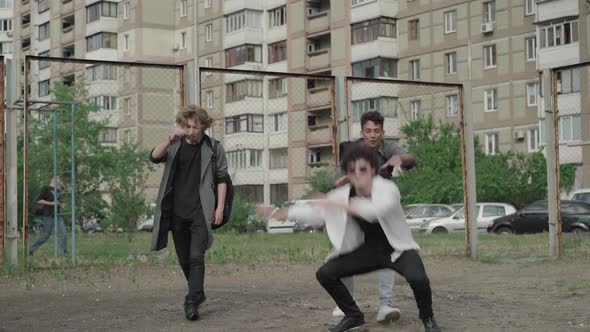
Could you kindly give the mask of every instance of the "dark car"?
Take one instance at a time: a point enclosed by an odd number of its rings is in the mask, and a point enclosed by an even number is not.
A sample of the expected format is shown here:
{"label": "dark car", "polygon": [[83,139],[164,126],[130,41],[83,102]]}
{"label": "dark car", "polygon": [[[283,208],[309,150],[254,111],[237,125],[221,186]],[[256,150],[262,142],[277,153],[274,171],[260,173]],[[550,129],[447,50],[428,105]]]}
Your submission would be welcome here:
{"label": "dark car", "polygon": [[[487,229],[489,233],[510,234],[523,234],[538,233],[548,231],[549,227],[548,222],[548,205],[547,201],[537,201],[527,206],[515,213],[495,219],[493,223]],[[590,204],[578,201],[561,200],[561,210],[562,232],[575,232],[577,233],[586,232],[590,231]]]}

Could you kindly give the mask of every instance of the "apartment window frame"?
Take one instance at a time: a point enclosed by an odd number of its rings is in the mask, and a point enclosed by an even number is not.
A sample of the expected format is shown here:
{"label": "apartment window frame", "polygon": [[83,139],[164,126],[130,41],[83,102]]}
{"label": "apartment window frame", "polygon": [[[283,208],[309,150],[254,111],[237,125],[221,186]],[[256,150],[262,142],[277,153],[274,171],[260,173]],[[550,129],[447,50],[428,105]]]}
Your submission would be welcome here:
{"label": "apartment window frame", "polygon": [[187,33],[188,32],[184,31],[180,33],[180,49],[186,49],[187,47]]}
{"label": "apartment window frame", "polygon": [[258,44],[245,44],[234,47],[225,50],[225,56],[226,68],[229,68],[247,63],[262,63],[262,45]]}
{"label": "apartment window frame", "polygon": [[376,111],[380,113],[384,118],[397,119],[398,115],[397,110],[399,101],[398,97],[382,96],[367,98],[352,101],[352,121],[356,123],[360,122],[362,115],[370,111]]}
{"label": "apartment window frame", "polygon": [[86,37],[86,51],[89,52],[94,51],[100,49],[117,49],[117,33],[108,32],[102,31]]}
{"label": "apartment window frame", "polygon": [[130,18],[130,2],[131,1],[127,0],[125,1],[124,1],[122,6],[123,8],[123,19],[126,20]]}
{"label": "apartment window frame", "polygon": [[277,42],[268,44],[268,64],[277,63],[277,62],[286,61],[288,56],[287,47],[287,40]]}
{"label": "apartment window frame", "polygon": [[38,28],[38,34],[37,39],[38,41],[42,41],[46,40],[50,38],[50,34],[51,28],[50,21],[48,21],[44,23],[39,25]]}
{"label": "apartment window frame", "polygon": [[288,112],[281,112],[279,113],[275,113],[270,115],[272,123],[271,124],[271,132],[275,133],[280,132],[286,132],[288,129]]}
{"label": "apartment window frame", "polygon": [[525,16],[528,16],[535,15],[536,9],[537,3],[536,5],[536,0],[525,0]]}
{"label": "apartment window frame", "polygon": [[13,7],[13,0],[0,0],[0,9],[12,9]]}
{"label": "apartment window frame", "polygon": [[447,95],[446,97],[446,101],[447,117],[454,117],[458,116],[458,96],[457,94],[453,94],[451,95]]}
{"label": "apartment window frame", "polygon": [[448,11],[444,12],[444,14],[445,34],[457,33],[457,10],[450,10],[452,11]]}
{"label": "apartment window frame", "polygon": [[485,134],[485,154],[493,156],[499,153],[499,135],[498,131],[493,133],[489,133]]}
{"label": "apartment window frame", "polygon": [[0,19],[0,31],[3,32],[9,32],[13,31],[13,28],[14,24],[13,19],[9,18],[2,18],[4,19]]}
{"label": "apartment window frame", "polygon": [[410,73],[410,80],[415,80],[417,81],[421,79],[420,59],[416,59],[409,61]]}
{"label": "apartment window frame", "polygon": [[288,167],[288,149],[286,148],[272,148],[274,149],[269,149],[269,169],[273,170],[278,169],[287,169]]}
{"label": "apartment window frame", "polygon": [[497,90],[496,88],[492,88],[490,89],[485,89],[484,92],[484,112],[496,112],[498,109],[498,95]]}
{"label": "apartment window frame", "polygon": [[86,23],[88,24],[99,20],[103,17],[118,18],[118,3],[110,1],[99,1],[86,6]]}
{"label": "apartment window frame", "polygon": [[129,96],[123,98],[123,112],[126,116],[130,116],[131,114],[131,97]]}
{"label": "apartment window frame", "polygon": [[286,5],[269,10],[268,12],[269,18],[269,26],[270,28],[274,28],[283,26],[287,24],[287,20]]}
{"label": "apartment window frame", "polygon": [[101,110],[106,111],[113,111],[117,110],[117,97],[115,96],[100,95],[100,96],[91,97],[91,103],[93,103],[97,105]]}
{"label": "apartment window frame", "polygon": [[446,54],[445,53],[446,73],[448,75],[453,75],[457,73],[457,52],[451,52]]}
{"label": "apartment window frame", "polygon": [[213,4],[213,0],[207,0],[203,1],[205,2],[205,8],[211,8]]}
{"label": "apartment window frame", "polygon": [[44,97],[49,96],[51,92],[50,89],[50,79],[46,79],[48,80],[39,81],[38,84],[38,96],[40,97]]}
{"label": "apartment window frame", "polygon": [[[573,114],[569,115],[559,116],[559,142],[562,143],[572,142],[576,142],[581,140],[581,133],[582,127],[581,114]],[[566,133],[570,134],[566,138]],[[566,129],[570,132],[566,132],[565,130]]]}
{"label": "apartment window frame", "polygon": [[225,30],[227,34],[236,32],[241,31],[247,29],[261,29],[262,12],[260,11],[249,9],[244,9],[224,16]]}
{"label": "apartment window frame", "polygon": [[385,38],[397,38],[397,19],[390,17],[383,16],[373,19],[357,23],[351,24],[351,41],[352,45],[362,44],[376,40],[382,37]]}
{"label": "apartment window frame", "polygon": [[580,93],[580,68],[572,68],[570,69],[566,69],[557,71],[556,76],[557,94],[563,94]]}
{"label": "apartment window frame", "polygon": [[188,5],[187,0],[180,0],[180,17],[186,17],[188,14]]}
{"label": "apartment window frame", "polygon": [[225,103],[231,103],[241,101],[247,98],[263,98],[263,80],[259,79],[244,79],[241,80],[225,84]]}
{"label": "apartment window frame", "polygon": [[533,37],[527,37],[525,38],[525,42],[527,62],[529,62],[536,61],[537,57],[537,49],[536,36],[531,36]]}
{"label": "apartment window frame", "polygon": [[99,137],[98,139],[100,144],[116,144],[118,139],[117,135],[118,131],[116,127],[104,127],[100,129],[99,133]]}
{"label": "apartment window frame", "polygon": [[75,43],[71,43],[73,44],[66,45],[62,47],[62,57],[65,58],[73,58],[76,56],[75,51]]}
{"label": "apartment window frame", "polygon": [[554,21],[550,24],[539,27],[538,33],[540,38],[539,49],[558,47],[579,42],[579,20],[577,19],[569,20],[567,19]]}
{"label": "apartment window frame", "polygon": [[410,118],[412,122],[421,118],[421,100],[419,99],[414,100],[410,101]]}
{"label": "apartment window frame", "polygon": [[411,41],[416,41],[420,39],[420,20],[421,19],[417,18],[408,21],[408,39]]}
{"label": "apartment window frame", "polygon": [[[39,60],[38,63],[38,69],[41,70],[48,68],[50,65],[50,61],[46,60]],[[50,57],[50,50],[48,50],[38,53],[38,56],[43,57]]]}
{"label": "apartment window frame", "polygon": [[539,128],[531,128],[527,130],[527,148],[529,153],[535,152],[539,152],[540,142],[540,133]]}
{"label": "apartment window frame", "polygon": [[208,42],[212,41],[213,27],[214,26],[210,23],[205,26],[205,41]]}
{"label": "apartment window frame", "polygon": [[483,2],[483,19],[484,23],[495,23],[496,17],[496,4],[495,0],[489,0],[491,1],[487,1]]}
{"label": "apartment window frame", "polygon": [[129,51],[129,34],[124,34],[123,36],[124,46],[123,44],[124,50],[125,52]]}
{"label": "apartment window frame", "polygon": [[496,68],[497,64],[497,51],[496,44],[492,44],[488,45],[484,45],[483,47],[484,59],[484,69],[489,69]]}
{"label": "apartment window frame", "polygon": [[205,92],[205,96],[206,106],[207,109],[212,109],[214,105],[214,95],[212,90],[209,90]]}
{"label": "apartment window frame", "polygon": [[353,76],[357,77],[376,78],[383,77],[394,78],[398,78],[398,68],[399,60],[394,58],[376,57],[378,58],[374,58],[360,61],[351,64]]}
{"label": "apartment window frame", "polygon": [[288,92],[287,87],[287,80],[286,76],[281,78],[269,79],[269,99],[281,98],[287,96]]}
{"label": "apartment window frame", "polygon": [[228,135],[240,133],[264,133],[264,116],[261,114],[256,114],[248,113],[235,116],[227,117],[225,119],[225,134]]}
{"label": "apartment window frame", "polygon": [[132,140],[131,131],[130,129],[125,129],[124,132],[124,143],[125,145],[129,145],[132,144]]}
{"label": "apartment window frame", "polygon": [[39,15],[40,14],[49,10],[49,0],[38,0],[37,7]]}
{"label": "apartment window frame", "polygon": [[538,104],[539,90],[539,83],[537,82],[529,82],[527,83],[526,84],[526,91],[527,95],[526,96],[527,102],[527,106],[530,107],[537,106]]}

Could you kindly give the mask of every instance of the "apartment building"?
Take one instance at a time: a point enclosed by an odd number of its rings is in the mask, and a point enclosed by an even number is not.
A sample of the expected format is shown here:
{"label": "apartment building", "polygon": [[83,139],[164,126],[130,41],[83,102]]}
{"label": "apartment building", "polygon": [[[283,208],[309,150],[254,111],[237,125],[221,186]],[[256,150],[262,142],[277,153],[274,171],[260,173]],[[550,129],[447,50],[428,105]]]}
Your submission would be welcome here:
{"label": "apartment building", "polygon": [[0,0],[0,54],[7,58],[12,58],[13,48],[13,0]]}

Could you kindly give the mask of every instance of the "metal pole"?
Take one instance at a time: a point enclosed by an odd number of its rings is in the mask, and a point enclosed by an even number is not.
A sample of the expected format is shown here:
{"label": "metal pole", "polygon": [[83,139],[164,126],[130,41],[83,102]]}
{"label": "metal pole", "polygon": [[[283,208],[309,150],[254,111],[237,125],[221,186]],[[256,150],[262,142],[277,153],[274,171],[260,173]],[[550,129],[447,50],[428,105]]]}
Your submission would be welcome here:
{"label": "metal pole", "polygon": [[58,253],[58,236],[62,236],[58,233],[58,209],[59,199],[58,194],[57,161],[57,157],[58,153],[57,148],[58,141],[57,136],[57,117],[58,113],[55,109],[53,112],[53,173],[54,187],[53,185],[54,197],[54,226],[53,230],[54,240],[54,256],[57,257]]}
{"label": "metal pole", "polygon": [[347,109],[346,105],[347,100],[346,85],[346,79],[341,76],[336,76],[335,80],[336,92],[336,113],[338,129],[338,139],[337,144],[349,140],[349,131],[347,117]]}
{"label": "metal pole", "polygon": [[477,221],[476,188],[475,156],[474,145],[473,119],[472,108],[472,90],[471,81],[466,81],[459,90],[458,100],[459,111],[461,126],[461,137],[463,172],[463,180],[465,220],[466,256],[476,259],[478,256],[478,232]]}
{"label": "metal pole", "polygon": [[332,122],[331,125],[331,129],[332,155],[333,167],[330,169],[336,169],[338,166],[338,127],[336,103],[336,82],[334,78],[331,81],[330,93],[331,101],[331,114],[330,114]]}
{"label": "metal pole", "polygon": [[[19,237],[18,230],[18,188],[17,139],[17,112],[11,109],[6,115],[6,122],[7,166],[8,170],[7,181],[7,215],[6,254],[8,265],[17,266],[18,250],[18,241]],[[6,77],[6,101],[7,105],[12,105],[16,95],[16,66],[13,60],[8,59],[5,67]]]}
{"label": "metal pole", "polygon": [[548,69],[543,70],[543,91],[545,115],[546,133],[546,138],[547,178],[548,220],[549,224],[549,234],[550,254],[554,259],[559,257],[557,233],[557,226],[559,217],[557,208],[557,202],[559,198],[557,194],[557,180],[555,175],[556,161],[556,151],[555,147],[556,141],[556,128],[554,120],[554,108],[552,94],[555,92],[553,84],[553,77],[552,72]]}
{"label": "metal pole", "polygon": [[562,226],[561,219],[560,178],[560,163],[559,140],[559,107],[557,91],[557,82],[555,72],[551,72],[552,79],[551,83],[553,94],[552,93],[553,103],[553,118],[555,141],[554,140],[555,162],[554,172],[555,178],[556,202],[556,236],[557,254],[557,258],[561,257],[563,249],[562,246]]}
{"label": "metal pole", "polygon": [[28,255],[28,233],[27,229],[28,219],[29,197],[28,183],[29,181],[28,153],[29,141],[29,120],[28,97],[28,87],[29,81],[28,74],[30,70],[29,65],[30,63],[27,55],[25,56],[24,77],[23,109],[24,122],[23,139],[23,199],[22,206],[23,204],[22,219],[23,253],[23,260],[25,260]]}
{"label": "metal pole", "polygon": [[76,216],[76,199],[75,195],[76,191],[76,174],[75,151],[75,104],[71,104],[71,171],[70,169],[71,177],[71,207],[72,211],[71,218],[72,245],[71,253],[72,257],[72,264],[75,264],[76,260],[76,253],[75,249],[76,247],[75,238],[76,230],[75,226]]}
{"label": "metal pole", "polygon": [[0,56],[0,130],[0,267],[2,267],[4,263],[5,239],[6,209],[6,160],[5,155],[6,149],[5,122],[6,110],[4,106],[4,89],[5,85],[4,78],[4,58]]}

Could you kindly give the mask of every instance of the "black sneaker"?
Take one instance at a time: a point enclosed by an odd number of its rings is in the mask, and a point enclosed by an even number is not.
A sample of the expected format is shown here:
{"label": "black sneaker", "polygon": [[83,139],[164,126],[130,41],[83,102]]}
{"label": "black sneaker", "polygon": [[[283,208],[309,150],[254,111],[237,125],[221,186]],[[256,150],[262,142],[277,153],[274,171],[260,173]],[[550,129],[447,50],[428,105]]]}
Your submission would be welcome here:
{"label": "black sneaker", "polygon": [[365,324],[364,317],[360,316],[362,317],[345,317],[335,326],[330,327],[327,329],[331,332],[338,332],[355,331],[361,329],[364,325]]}
{"label": "black sneaker", "polygon": [[439,332],[441,331],[434,318],[430,317],[432,318],[427,318],[422,320],[425,330],[425,332]]}
{"label": "black sneaker", "polygon": [[186,319],[192,321],[196,320],[199,318],[198,307],[193,301],[188,300],[184,302],[184,307],[185,315]]}

